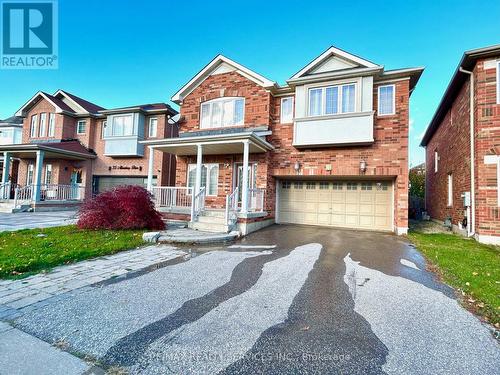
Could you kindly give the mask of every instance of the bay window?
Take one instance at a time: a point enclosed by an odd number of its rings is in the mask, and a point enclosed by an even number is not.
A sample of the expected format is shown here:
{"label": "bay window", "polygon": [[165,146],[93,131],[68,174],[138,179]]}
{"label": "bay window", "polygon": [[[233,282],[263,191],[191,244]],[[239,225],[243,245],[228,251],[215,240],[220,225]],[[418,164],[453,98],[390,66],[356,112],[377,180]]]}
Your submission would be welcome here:
{"label": "bay window", "polygon": [[47,116],[47,114],[45,113],[41,113],[40,116],[39,136],[40,137],[45,137],[46,135]]}
{"label": "bay window", "polygon": [[356,105],[356,86],[353,82],[348,84],[336,85],[332,86],[309,89],[309,103],[308,112],[309,116],[333,115],[343,113],[350,113],[355,111]]}
{"label": "bay window", "polygon": [[49,113],[49,120],[48,133],[48,137],[54,137],[55,133],[55,114],[53,113]]}
{"label": "bay window", "polygon": [[395,114],[395,85],[385,85],[378,88],[378,115],[391,115]]}
{"label": "bay window", "polygon": [[134,130],[133,119],[133,115],[123,115],[121,116],[116,116],[112,117],[112,120],[110,126],[108,126],[107,121],[103,123],[103,131],[106,137],[132,136],[136,135]]}
{"label": "bay window", "polygon": [[243,125],[244,121],[244,105],[245,101],[244,98],[230,98],[227,97],[213,100],[201,104],[200,115],[200,128],[212,128]]}
{"label": "bay window", "polygon": [[30,133],[30,137],[36,137],[37,123],[37,115],[35,114],[36,115],[32,115],[31,120]]}
{"label": "bay window", "polygon": [[[201,187],[206,187],[206,195],[213,196],[217,195],[218,178],[219,172],[219,168],[218,164],[203,164],[201,174]],[[188,169],[188,173],[187,186],[193,188],[195,187],[196,183],[196,164],[189,164]]]}

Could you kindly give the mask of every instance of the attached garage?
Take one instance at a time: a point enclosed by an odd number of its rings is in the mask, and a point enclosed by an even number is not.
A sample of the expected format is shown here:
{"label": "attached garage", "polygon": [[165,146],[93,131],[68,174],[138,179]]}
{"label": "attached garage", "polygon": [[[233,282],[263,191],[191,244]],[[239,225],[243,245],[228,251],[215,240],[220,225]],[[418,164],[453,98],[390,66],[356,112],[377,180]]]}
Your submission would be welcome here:
{"label": "attached garage", "polygon": [[393,185],[391,181],[297,181],[281,180],[279,184],[278,193],[278,222],[283,223],[292,223],[361,229],[393,231]]}
{"label": "attached garage", "polygon": [[147,177],[138,177],[116,176],[94,176],[94,183],[93,185],[96,193],[99,193],[121,185],[139,185],[145,187],[147,186]]}

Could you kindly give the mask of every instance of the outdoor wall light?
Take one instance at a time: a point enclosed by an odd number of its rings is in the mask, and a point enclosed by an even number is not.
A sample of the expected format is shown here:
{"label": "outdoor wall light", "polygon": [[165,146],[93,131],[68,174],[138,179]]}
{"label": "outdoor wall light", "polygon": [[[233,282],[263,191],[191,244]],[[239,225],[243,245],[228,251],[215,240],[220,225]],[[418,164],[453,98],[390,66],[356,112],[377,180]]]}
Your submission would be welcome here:
{"label": "outdoor wall light", "polygon": [[365,160],[361,160],[360,163],[360,170],[362,173],[366,172],[367,168],[367,164]]}
{"label": "outdoor wall light", "polygon": [[294,169],[297,173],[300,169],[300,164],[297,160],[294,165]]}

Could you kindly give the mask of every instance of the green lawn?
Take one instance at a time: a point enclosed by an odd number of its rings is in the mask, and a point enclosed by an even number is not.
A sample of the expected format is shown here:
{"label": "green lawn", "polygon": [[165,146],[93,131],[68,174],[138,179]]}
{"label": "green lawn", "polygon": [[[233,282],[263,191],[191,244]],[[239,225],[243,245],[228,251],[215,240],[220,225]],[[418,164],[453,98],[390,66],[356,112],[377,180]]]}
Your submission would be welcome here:
{"label": "green lawn", "polygon": [[465,293],[464,303],[477,313],[487,319],[493,324],[500,325],[500,248],[481,244],[471,239],[467,239],[453,234],[427,234],[415,232],[409,232],[409,238],[433,265],[437,267],[445,282]]}
{"label": "green lawn", "polygon": [[[134,248],[143,244],[142,235],[144,230],[126,230],[122,231],[102,230],[80,230],[75,225],[42,229],[34,229],[0,233],[0,278],[17,278],[48,270],[58,265],[69,263]],[[45,236],[37,236],[41,234]]]}

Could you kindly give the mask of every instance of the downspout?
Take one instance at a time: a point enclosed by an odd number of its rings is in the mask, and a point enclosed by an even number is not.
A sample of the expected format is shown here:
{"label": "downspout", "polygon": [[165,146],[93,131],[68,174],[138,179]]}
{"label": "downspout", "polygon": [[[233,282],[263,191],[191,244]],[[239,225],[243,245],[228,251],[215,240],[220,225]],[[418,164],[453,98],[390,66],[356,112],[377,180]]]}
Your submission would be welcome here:
{"label": "downspout", "polygon": [[470,237],[475,234],[475,166],[474,125],[474,79],[473,72],[464,69],[460,66],[459,71],[469,75],[470,83],[470,98],[469,102],[470,108],[470,145],[471,163],[470,170],[471,186],[470,190],[471,210],[471,220],[468,236]]}

